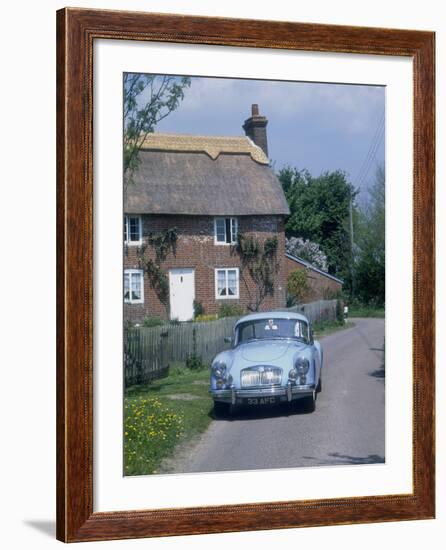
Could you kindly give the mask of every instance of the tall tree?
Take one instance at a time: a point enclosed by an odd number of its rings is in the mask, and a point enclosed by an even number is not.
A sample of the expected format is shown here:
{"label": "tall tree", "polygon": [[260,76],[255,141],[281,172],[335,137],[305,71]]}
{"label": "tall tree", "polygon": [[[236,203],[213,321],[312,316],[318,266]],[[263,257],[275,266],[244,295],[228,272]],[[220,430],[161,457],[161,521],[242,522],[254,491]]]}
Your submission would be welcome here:
{"label": "tall tree", "polygon": [[356,267],[357,298],[364,303],[376,306],[383,306],[385,302],[385,171],[383,166],[379,166],[376,171],[375,180],[368,192],[367,200],[358,211],[357,233],[356,240],[358,247]]}
{"label": "tall tree", "polygon": [[357,193],[348,181],[344,172],[340,171],[327,172],[318,177],[314,177],[306,170],[300,170],[293,168],[284,168],[279,173],[279,177],[290,208],[290,215],[287,220],[285,228],[287,237],[299,237],[317,243],[327,258],[328,272],[342,278],[348,291],[351,287],[353,254],[350,236],[350,204],[354,202]]}
{"label": "tall tree", "polygon": [[142,145],[148,134],[154,131],[155,126],[177,108],[184,97],[184,89],[190,86],[191,81],[189,77],[179,77],[164,75],[154,75],[134,73],[125,73],[124,78],[124,181],[125,185],[132,181],[132,176],[139,163],[138,156]]}

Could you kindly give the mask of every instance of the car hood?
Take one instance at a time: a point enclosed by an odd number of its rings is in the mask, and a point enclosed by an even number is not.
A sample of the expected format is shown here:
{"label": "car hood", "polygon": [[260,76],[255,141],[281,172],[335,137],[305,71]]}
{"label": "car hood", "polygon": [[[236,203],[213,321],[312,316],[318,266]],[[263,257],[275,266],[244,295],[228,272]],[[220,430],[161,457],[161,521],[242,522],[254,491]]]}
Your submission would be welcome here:
{"label": "car hood", "polygon": [[296,343],[288,341],[272,340],[268,340],[266,341],[256,341],[240,345],[235,351],[237,355],[247,361],[251,362],[267,364],[282,359],[291,349],[294,353],[296,349]]}

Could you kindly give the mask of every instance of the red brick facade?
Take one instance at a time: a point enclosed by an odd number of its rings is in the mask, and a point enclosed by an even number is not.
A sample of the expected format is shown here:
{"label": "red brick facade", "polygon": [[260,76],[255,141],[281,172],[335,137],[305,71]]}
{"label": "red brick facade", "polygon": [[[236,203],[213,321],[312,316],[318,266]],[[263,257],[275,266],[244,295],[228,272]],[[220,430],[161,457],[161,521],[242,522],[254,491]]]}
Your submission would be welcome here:
{"label": "red brick facade", "polygon": [[286,279],[292,271],[301,270],[306,271],[308,276],[308,281],[311,289],[305,299],[308,300],[332,299],[338,292],[342,291],[342,282],[314,269],[286,256],[285,259],[285,263]]}
{"label": "red brick facade", "polygon": [[[175,256],[171,252],[161,267],[165,271],[175,268],[193,268],[195,273],[195,300],[202,304],[205,314],[217,314],[220,304],[236,304],[247,310],[251,295],[255,293],[256,285],[245,269],[240,275],[239,286],[239,298],[216,299],[215,268],[223,268],[240,267],[240,258],[231,245],[216,244],[214,233],[214,216],[160,215],[142,215],[142,235],[145,242],[149,233],[162,231],[176,227],[178,236]],[[260,310],[276,309],[286,306],[286,283],[287,273],[285,263],[285,242],[283,216],[238,216],[238,231],[246,235],[254,235],[261,242],[268,238],[276,235],[278,239],[277,261],[279,265],[279,271],[275,278],[274,296],[268,296],[260,306]],[[168,313],[151,286],[146,275],[144,275],[144,304],[124,304],[124,318],[133,321],[140,321],[147,317],[157,316],[163,318],[167,318]],[[138,246],[126,245],[124,249],[124,269],[140,269],[140,265],[137,252]],[[154,258],[154,250],[147,245],[146,258]]]}

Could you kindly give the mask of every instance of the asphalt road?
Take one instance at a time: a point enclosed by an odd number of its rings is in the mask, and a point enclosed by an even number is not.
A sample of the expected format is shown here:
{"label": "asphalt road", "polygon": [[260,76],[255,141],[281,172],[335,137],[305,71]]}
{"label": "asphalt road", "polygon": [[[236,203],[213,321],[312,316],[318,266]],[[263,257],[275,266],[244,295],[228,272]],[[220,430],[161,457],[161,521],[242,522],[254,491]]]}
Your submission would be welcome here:
{"label": "asphalt road", "polygon": [[288,405],[265,408],[247,408],[239,410],[232,419],[214,421],[197,444],[192,446],[186,456],[181,457],[174,469],[178,472],[198,472],[345,464],[359,464],[385,462],[385,417],[383,352],[384,336],[384,319],[354,319],[355,326],[326,336],[321,340],[324,351],[323,384],[322,392],[318,395],[315,413],[291,412]]}

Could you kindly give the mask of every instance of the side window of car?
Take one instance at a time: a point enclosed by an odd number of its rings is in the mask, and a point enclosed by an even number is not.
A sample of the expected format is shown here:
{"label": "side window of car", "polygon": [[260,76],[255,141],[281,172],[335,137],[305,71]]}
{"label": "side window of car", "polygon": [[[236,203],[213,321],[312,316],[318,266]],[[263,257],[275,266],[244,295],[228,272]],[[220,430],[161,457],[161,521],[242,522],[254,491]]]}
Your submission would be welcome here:
{"label": "side window of car", "polygon": [[242,340],[245,341],[254,337],[254,324],[250,324],[242,328]]}

